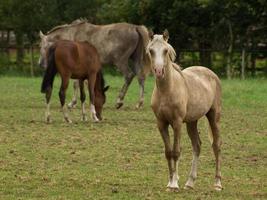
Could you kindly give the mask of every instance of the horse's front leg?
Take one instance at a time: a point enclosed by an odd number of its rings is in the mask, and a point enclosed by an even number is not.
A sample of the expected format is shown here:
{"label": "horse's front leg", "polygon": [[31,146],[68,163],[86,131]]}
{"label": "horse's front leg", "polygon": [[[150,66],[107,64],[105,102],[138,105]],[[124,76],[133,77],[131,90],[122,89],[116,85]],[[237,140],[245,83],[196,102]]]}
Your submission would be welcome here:
{"label": "horse's front leg", "polygon": [[173,144],[172,155],[171,153],[173,163],[172,180],[170,184],[169,188],[174,189],[176,190],[174,191],[178,191],[179,187],[178,183],[179,179],[178,172],[178,165],[180,156],[181,148],[180,143],[181,135],[181,131],[182,121],[181,119],[177,119],[171,124],[173,129],[174,139]]}
{"label": "horse's front leg", "polygon": [[67,112],[68,112],[66,107],[65,104],[65,96],[69,81],[69,78],[66,78],[62,77],[62,81],[59,93],[59,96],[61,104],[63,115],[66,122],[71,123],[73,122],[70,120]]}
{"label": "horse's front leg", "polygon": [[72,101],[68,104],[68,108],[70,109],[75,107],[77,103],[77,99],[79,87],[79,80],[74,80],[73,85],[74,92],[73,94]]}
{"label": "horse's front leg", "polygon": [[169,134],[168,129],[169,124],[166,122],[159,119],[158,119],[157,123],[158,127],[159,130],[163,140],[165,148],[165,156],[167,160],[168,164],[169,172],[169,181],[167,185],[167,190],[172,189],[178,189],[178,185],[173,184],[173,177],[174,167],[172,159],[172,151],[171,147]]}
{"label": "horse's front leg", "polygon": [[85,106],[85,101],[86,97],[84,89],[84,82],[83,80],[79,80],[80,94],[81,105],[82,111],[82,116],[81,120],[83,121],[87,121]]}
{"label": "horse's front leg", "polygon": [[45,118],[47,123],[51,123],[52,122],[51,120],[50,105],[50,101],[52,92],[52,88],[50,87],[49,87],[46,92],[46,107]]}
{"label": "horse's front leg", "polygon": [[94,91],[96,79],[96,73],[91,75],[90,75],[88,79],[88,87],[89,91],[90,103],[90,109],[92,118],[94,122],[99,122],[99,120],[96,114],[95,105],[95,95]]}

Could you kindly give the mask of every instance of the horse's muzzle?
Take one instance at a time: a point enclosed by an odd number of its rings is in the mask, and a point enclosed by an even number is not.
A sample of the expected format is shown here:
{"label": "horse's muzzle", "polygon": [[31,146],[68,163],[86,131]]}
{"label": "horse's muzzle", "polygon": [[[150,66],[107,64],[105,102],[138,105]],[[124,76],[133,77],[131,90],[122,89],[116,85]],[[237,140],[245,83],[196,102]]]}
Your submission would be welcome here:
{"label": "horse's muzzle", "polygon": [[40,67],[46,69],[46,65],[44,59],[40,57],[38,62],[39,66]]}
{"label": "horse's muzzle", "polygon": [[157,67],[155,68],[154,69],[154,73],[157,79],[158,78],[163,78],[164,76],[164,68],[162,67]]}

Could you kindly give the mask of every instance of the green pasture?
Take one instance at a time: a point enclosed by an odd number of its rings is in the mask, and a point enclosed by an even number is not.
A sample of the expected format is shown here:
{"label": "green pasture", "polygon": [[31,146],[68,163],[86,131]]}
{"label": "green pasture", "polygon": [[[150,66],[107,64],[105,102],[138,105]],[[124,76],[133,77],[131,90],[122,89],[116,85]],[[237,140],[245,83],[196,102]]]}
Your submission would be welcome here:
{"label": "green pasture", "polygon": [[[222,183],[224,188],[220,193],[213,190],[215,166],[214,157],[208,138],[208,126],[205,119],[200,119],[199,126],[202,142],[202,147],[198,172],[198,178],[194,190],[182,190],[190,170],[191,160],[191,144],[184,127],[183,129],[182,144],[182,154],[179,167],[180,184],[181,190],[177,193],[170,193],[165,191],[168,179],[168,172],[167,163],[165,159],[163,143],[155,123],[155,119],[150,107],[150,99],[153,86],[153,77],[149,77],[146,85],[145,104],[143,109],[139,110],[135,109],[138,93],[138,85],[136,79],[132,84],[125,99],[125,105],[119,111],[114,108],[117,94],[123,82],[122,77],[118,76],[105,75],[106,82],[110,85],[103,114],[104,120],[100,123],[84,122],[80,121],[80,104],[69,114],[74,124],[66,124],[63,120],[58,97],[59,78],[56,79],[52,101],[52,124],[47,125],[44,121],[45,102],[44,95],[40,93],[41,78],[13,77],[0,76],[0,199],[6,200],[11,199],[17,200],[32,199],[112,199],[116,200],[121,199],[143,199],[148,200],[177,199],[213,199],[267,199],[267,79],[229,80],[222,80],[223,94],[223,110],[221,122],[221,133],[223,141],[222,150]],[[71,86],[68,91],[68,102],[72,94]]]}

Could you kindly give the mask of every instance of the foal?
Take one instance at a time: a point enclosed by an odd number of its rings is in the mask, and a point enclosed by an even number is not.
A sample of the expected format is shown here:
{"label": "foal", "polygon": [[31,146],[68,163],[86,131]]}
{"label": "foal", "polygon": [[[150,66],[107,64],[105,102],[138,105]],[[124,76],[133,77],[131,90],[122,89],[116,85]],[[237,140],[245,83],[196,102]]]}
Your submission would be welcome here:
{"label": "foal", "polygon": [[52,45],[48,50],[47,54],[48,66],[45,73],[42,84],[41,91],[42,93],[46,93],[46,101],[47,105],[46,116],[46,120],[48,123],[51,122],[50,111],[50,99],[52,91],[53,83],[56,73],[59,73],[61,80],[61,85],[59,93],[60,100],[64,117],[67,122],[71,123],[67,113],[67,109],[65,106],[65,95],[69,82],[69,78],[75,79],[79,79],[79,83],[81,95],[80,95],[82,106],[82,120],[86,121],[85,108],[85,103],[84,80],[88,80],[88,85],[90,100],[90,109],[93,120],[97,122],[101,117],[102,108],[106,98],[105,95],[105,91],[109,88],[104,86],[104,81],[103,76],[101,70],[101,66],[99,56],[95,47],[87,42],[75,42],[64,40],[59,40]]}
{"label": "foal", "polygon": [[[188,134],[191,140],[193,151],[193,157],[191,169],[188,179],[185,185],[185,189],[189,188],[193,188],[197,175],[197,164],[200,153],[201,142],[197,128],[197,123],[200,118],[205,115],[208,119],[212,134],[213,141],[212,145],[216,160],[215,189],[222,190],[221,179],[221,158],[220,151],[221,141],[219,131],[219,123],[221,112],[221,87],[219,78],[212,71],[207,68],[199,66],[190,67],[182,71],[174,62],[176,53],[170,44],[167,42],[169,37],[168,32],[164,32],[163,35],[154,35],[147,47],[147,52],[150,57],[152,64],[152,70],[156,79],[151,101],[151,106],[157,119],[157,124],[165,145],[165,155],[168,162],[169,172],[169,182],[167,186],[167,190],[179,190],[178,181],[178,164],[181,148],[180,143],[182,122],[185,122]],[[169,125],[172,127],[174,136],[173,147],[171,145],[168,129]]]}

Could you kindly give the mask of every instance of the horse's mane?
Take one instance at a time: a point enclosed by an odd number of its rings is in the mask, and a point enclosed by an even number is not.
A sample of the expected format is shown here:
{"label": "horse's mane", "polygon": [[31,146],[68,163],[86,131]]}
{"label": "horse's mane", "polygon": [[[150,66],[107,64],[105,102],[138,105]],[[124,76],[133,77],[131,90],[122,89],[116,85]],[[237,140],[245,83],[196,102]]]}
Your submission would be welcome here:
{"label": "horse's mane", "polygon": [[77,19],[73,21],[69,24],[65,24],[57,26],[53,28],[49,31],[46,33],[49,34],[55,31],[60,29],[69,27],[74,26],[85,23],[86,23],[89,21],[85,18],[80,18],[78,19]]}

